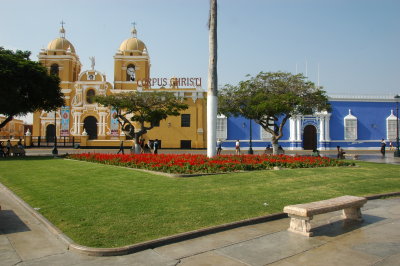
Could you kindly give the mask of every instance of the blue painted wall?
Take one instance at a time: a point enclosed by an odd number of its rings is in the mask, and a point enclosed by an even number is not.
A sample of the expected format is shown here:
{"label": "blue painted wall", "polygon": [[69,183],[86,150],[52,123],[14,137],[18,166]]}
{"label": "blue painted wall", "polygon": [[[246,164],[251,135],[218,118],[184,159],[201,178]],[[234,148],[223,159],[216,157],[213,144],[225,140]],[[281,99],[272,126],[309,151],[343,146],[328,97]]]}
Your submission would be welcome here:
{"label": "blue painted wall", "polygon": [[331,136],[331,140],[344,140],[344,117],[348,115],[350,108],[352,113],[358,120],[358,140],[381,140],[382,138],[386,138],[386,119],[390,114],[392,109],[395,109],[395,103],[391,102],[347,102],[331,101],[332,110],[332,114],[330,122]]}
{"label": "blue painted wall", "polygon": [[[328,143],[326,147],[334,149],[338,145],[347,148],[379,148],[381,139],[387,137],[386,126],[386,118],[391,115],[391,110],[395,110],[396,106],[395,102],[391,101],[384,102],[370,101],[330,101],[332,108],[332,114],[330,120],[330,137],[332,142]],[[229,117],[227,121],[228,139],[223,143],[224,147],[234,147],[234,142],[239,138],[242,147],[248,147],[250,132],[249,126],[250,120],[240,117]],[[355,141],[344,141],[344,117],[349,114],[349,108],[351,112],[358,120],[358,139]],[[260,129],[259,125],[252,121],[252,139],[254,148],[265,148],[270,142],[261,141]],[[283,132],[283,136],[279,142],[284,148],[290,147],[289,136],[290,138],[290,125],[288,121],[284,127]]]}

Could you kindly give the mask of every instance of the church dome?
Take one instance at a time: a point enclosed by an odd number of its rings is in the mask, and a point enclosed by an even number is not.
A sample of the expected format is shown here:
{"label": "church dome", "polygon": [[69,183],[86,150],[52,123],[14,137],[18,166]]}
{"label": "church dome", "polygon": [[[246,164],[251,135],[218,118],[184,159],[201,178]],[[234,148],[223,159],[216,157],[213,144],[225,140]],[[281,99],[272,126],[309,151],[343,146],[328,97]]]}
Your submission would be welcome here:
{"label": "church dome", "polygon": [[70,52],[75,53],[75,49],[73,45],[65,38],[65,30],[63,26],[64,22],[61,22],[62,26],[60,30],[60,37],[55,39],[48,43],[47,50],[62,50],[66,51],[70,50]]}
{"label": "church dome", "polygon": [[67,51],[68,49],[73,53],[75,53],[75,49],[73,45],[66,39],[62,37],[54,39],[50,42],[49,43],[47,47],[48,50],[63,50]]}
{"label": "church dome", "polygon": [[136,54],[139,53],[139,55],[146,54],[147,54],[147,49],[145,43],[140,40],[136,37],[137,32],[135,27],[134,27],[131,32],[132,36],[131,38],[124,40],[121,44],[119,48],[120,52],[124,53],[127,52],[132,52]]}
{"label": "church dome", "polygon": [[124,51],[138,51],[143,52],[146,47],[144,43],[140,40],[136,38],[133,37],[126,40],[121,43],[119,50],[123,52]]}

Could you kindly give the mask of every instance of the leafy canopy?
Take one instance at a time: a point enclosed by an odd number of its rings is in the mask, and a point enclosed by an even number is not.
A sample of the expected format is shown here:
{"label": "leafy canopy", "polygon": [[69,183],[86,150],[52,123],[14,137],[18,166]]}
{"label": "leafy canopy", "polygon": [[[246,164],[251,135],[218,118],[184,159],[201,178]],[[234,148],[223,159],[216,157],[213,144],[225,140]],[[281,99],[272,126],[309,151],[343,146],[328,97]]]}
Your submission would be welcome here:
{"label": "leafy canopy", "polygon": [[23,115],[40,110],[50,111],[62,106],[64,103],[63,95],[59,86],[60,81],[57,76],[50,76],[45,68],[40,63],[29,60],[30,52],[17,50],[16,52],[0,47],[0,114],[6,115],[7,119],[0,125],[0,129],[8,122],[12,120],[15,115]]}
{"label": "leafy canopy", "polygon": [[[96,96],[95,100],[99,103],[106,106],[112,107],[117,110],[118,119],[126,135],[136,138],[144,134],[153,127],[154,124],[158,124],[161,120],[165,119],[169,116],[176,116],[180,115],[180,111],[188,108],[188,105],[184,103],[171,92],[141,92],[135,91],[128,93],[122,93],[105,96]],[[131,121],[138,122],[140,126],[140,131],[135,131],[133,126],[128,119],[128,116]],[[145,126],[146,121],[151,126]]]}
{"label": "leafy canopy", "polygon": [[324,110],[330,111],[328,99],[321,87],[317,87],[314,83],[308,80],[301,74],[294,75],[286,72],[260,72],[257,76],[251,77],[247,80],[239,82],[238,86],[226,85],[220,90],[219,101],[219,112],[228,116],[242,116],[246,118],[251,119],[262,126],[265,130],[272,134],[272,140],[276,141],[282,137],[282,129],[287,120],[294,115],[305,115]]}

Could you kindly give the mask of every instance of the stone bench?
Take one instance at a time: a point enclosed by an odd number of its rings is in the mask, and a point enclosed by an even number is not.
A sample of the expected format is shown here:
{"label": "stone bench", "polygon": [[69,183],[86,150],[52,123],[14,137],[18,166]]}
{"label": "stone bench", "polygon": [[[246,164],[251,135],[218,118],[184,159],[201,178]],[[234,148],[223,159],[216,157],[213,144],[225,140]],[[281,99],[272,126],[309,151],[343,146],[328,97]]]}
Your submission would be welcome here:
{"label": "stone bench", "polygon": [[349,196],[343,196],[335,198],[321,201],[302,204],[293,205],[285,206],[283,211],[291,218],[290,223],[289,231],[300,234],[306,236],[312,236],[314,232],[310,232],[311,228],[310,222],[313,218],[314,214],[315,215],[332,212],[340,210],[343,210],[343,218],[351,220],[362,221],[362,217],[360,208],[367,202],[367,199],[363,197]]}
{"label": "stone bench", "polygon": [[347,159],[347,157],[352,158],[354,160],[358,160],[359,156],[358,154],[346,154],[348,153],[344,154],[345,159]]}

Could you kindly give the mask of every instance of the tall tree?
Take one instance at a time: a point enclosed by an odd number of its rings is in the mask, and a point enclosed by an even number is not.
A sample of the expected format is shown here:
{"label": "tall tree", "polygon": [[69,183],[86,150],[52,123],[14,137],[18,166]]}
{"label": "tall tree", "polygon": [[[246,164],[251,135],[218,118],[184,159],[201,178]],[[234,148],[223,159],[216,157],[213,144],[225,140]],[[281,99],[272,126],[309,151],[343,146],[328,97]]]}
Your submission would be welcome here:
{"label": "tall tree", "polygon": [[[180,111],[188,109],[188,105],[184,103],[171,92],[139,92],[135,91],[130,93],[123,93],[106,96],[95,96],[95,101],[105,106],[113,107],[117,112],[117,118],[125,135],[135,139],[135,153],[139,153],[140,151],[139,141],[141,136],[145,134],[161,121],[169,116],[176,116],[180,115]],[[136,122],[137,128],[130,122]]]}
{"label": "tall tree", "polygon": [[272,135],[273,154],[277,154],[278,142],[283,136],[283,128],[289,118],[295,115],[305,115],[324,110],[330,111],[328,99],[322,87],[318,87],[301,74],[294,75],[290,73],[282,72],[260,72],[258,75],[247,80],[239,82],[238,86],[229,85],[225,85],[219,96],[219,112],[229,116],[241,116],[253,120]]}
{"label": "tall tree", "polygon": [[217,0],[210,0],[209,28],[209,60],[208,83],[207,106],[207,157],[214,157],[216,154],[216,126],[218,103],[218,92],[217,69]]}
{"label": "tall tree", "polygon": [[52,76],[48,74],[46,68],[39,63],[29,60],[30,51],[18,51],[7,50],[0,46],[0,113],[8,117],[0,124],[0,129],[3,127],[16,116],[27,115],[25,114],[41,110],[50,111],[62,106],[64,103],[63,95],[59,86],[60,81],[57,76]]}

